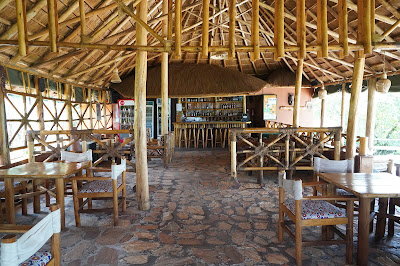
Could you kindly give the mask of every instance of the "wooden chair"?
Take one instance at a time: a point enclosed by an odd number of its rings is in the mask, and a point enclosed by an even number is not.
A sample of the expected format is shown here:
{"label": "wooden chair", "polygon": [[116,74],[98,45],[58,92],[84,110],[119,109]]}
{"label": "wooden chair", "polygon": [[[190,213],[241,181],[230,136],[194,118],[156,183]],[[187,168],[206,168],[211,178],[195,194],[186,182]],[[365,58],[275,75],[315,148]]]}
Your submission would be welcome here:
{"label": "wooden chair", "polygon": [[[0,233],[25,233],[17,240],[15,235],[7,235],[2,238],[1,249],[1,265],[16,266],[24,262],[28,265],[61,265],[60,258],[60,242],[61,220],[61,215],[57,203],[50,206],[51,213],[34,226],[20,225],[9,225],[11,224],[0,225]],[[47,252],[38,251],[51,237],[51,251]]]}
{"label": "wooden chair", "polygon": [[[400,216],[396,214],[396,206],[400,206],[400,198],[390,198],[389,201],[388,213],[386,216],[388,219],[388,236],[394,236],[394,224],[395,222],[400,224]],[[387,172],[388,172],[392,173],[394,162],[393,160],[390,160],[388,164],[388,168]],[[400,165],[396,164],[396,175],[400,177]]]}
{"label": "wooden chair", "polygon": [[[20,182],[14,182],[14,194],[16,194],[20,193],[21,195],[27,193],[27,183],[26,181],[22,181]],[[3,222],[3,213],[2,198],[5,198],[5,186],[3,181],[1,181],[0,184],[0,224],[4,223]],[[23,215],[27,215],[27,198],[22,198],[22,213]]]}
{"label": "wooden chair", "polygon": [[[295,256],[297,265],[302,265],[302,247],[310,245],[323,245],[346,244],[346,262],[351,264],[353,255],[353,216],[354,196],[313,196],[303,197],[303,185],[301,180],[286,180],[286,172],[279,172],[279,213],[278,236],[279,241],[283,241],[284,231],[288,232],[289,236],[295,239]],[[318,241],[312,241],[304,242],[302,239],[302,227],[312,226],[341,225],[346,224],[346,231],[345,235],[335,228],[334,231],[344,240],[327,240],[326,235],[322,234],[322,240]],[[338,200],[347,201],[347,212],[341,209],[328,202],[328,200]],[[292,195],[295,199],[289,199],[285,200],[285,192]],[[288,226],[290,223],[295,225],[295,232],[293,233]],[[289,217],[290,221],[285,221],[285,216]]]}
{"label": "wooden chair", "polygon": [[[74,208],[76,225],[78,228],[81,224],[80,217],[80,213],[87,213],[111,210],[106,208],[100,209],[93,209],[90,203],[87,209],[82,208],[93,199],[113,199],[113,209],[112,207],[114,218],[114,225],[116,225],[118,221],[118,209],[119,205],[122,205],[122,211],[126,211],[126,160],[123,158],[120,165],[113,164],[111,165],[111,177],[96,177],[85,175],[87,176],[73,177],[71,178],[72,182]],[[88,181],[79,188],[77,182],[80,181]],[[103,169],[99,170],[93,169],[93,171],[104,172],[110,172]],[[120,202],[118,202],[118,194],[121,193],[122,197]],[[80,204],[80,199],[86,199]],[[120,179],[117,177],[122,176]]]}

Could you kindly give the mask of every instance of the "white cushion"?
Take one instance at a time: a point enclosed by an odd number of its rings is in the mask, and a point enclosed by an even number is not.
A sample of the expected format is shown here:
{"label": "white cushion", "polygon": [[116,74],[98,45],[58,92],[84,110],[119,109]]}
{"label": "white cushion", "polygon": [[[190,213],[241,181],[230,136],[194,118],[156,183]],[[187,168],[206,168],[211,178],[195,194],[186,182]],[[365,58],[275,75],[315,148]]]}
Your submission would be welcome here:
{"label": "white cushion", "polygon": [[[346,217],[346,212],[341,209],[325,201],[319,200],[302,200],[302,220],[315,219],[322,219],[337,218],[341,218]],[[289,199],[283,204],[295,215],[295,202],[293,199]]]}

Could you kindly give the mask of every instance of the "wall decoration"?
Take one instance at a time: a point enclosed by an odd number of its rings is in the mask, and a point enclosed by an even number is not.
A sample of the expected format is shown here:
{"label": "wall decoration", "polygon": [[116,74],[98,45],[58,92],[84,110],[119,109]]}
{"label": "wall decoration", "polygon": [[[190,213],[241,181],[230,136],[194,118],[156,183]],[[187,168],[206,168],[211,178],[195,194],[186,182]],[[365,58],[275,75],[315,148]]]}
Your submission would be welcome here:
{"label": "wall decoration", "polygon": [[264,95],[263,117],[264,120],[276,120],[277,118],[277,95]]}

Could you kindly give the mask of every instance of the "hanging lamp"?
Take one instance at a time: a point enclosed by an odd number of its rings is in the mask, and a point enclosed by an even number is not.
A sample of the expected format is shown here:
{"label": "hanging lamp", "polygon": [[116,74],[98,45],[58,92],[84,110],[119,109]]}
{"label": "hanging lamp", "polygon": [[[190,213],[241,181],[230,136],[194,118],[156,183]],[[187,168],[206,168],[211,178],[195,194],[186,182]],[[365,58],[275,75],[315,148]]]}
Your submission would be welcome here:
{"label": "hanging lamp", "polygon": [[383,71],[383,73],[380,79],[377,81],[376,86],[376,90],[377,92],[386,93],[388,92],[391,86],[391,82],[387,77],[387,75],[385,71],[385,52],[383,52],[384,54]]}
{"label": "hanging lamp", "polygon": [[111,78],[111,82],[114,83],[121,83],[122,81],[120,77],[118,71],[118,69],[115,64],[115,69],[114,67],[113,72]]}
{"label": "hanging lamp", "polygon": [[326,90],[324,85],[322,83],[322,85],[318,92],[318,96],[321,100],[326,98],[327,94],[327,90]]}

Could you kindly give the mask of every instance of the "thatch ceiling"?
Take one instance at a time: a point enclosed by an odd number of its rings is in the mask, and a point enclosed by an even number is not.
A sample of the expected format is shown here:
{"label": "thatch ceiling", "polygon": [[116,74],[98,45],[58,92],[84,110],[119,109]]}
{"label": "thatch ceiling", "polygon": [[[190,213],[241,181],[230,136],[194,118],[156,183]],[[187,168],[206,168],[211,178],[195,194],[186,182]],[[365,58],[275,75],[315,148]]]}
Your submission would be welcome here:
{"label": "thatch ceiling", "polygon": [[[169,64],[169,97],[182,97],[205,96],[228,95],[241,95],[253,92],[257,92],[264,88],[273,87],[264,81],[250,75],[244,74],[238,71],[225,68],[214,65],[198,64]],[[157,66],[149,70],[147,76],[147,97],[152,98],[156,98],[161,97],[161,66]],[[110,87],[114,89],[127,98],[134,98],[134,85],[135,77],[133,75],[124,79],[122,83],[116,84],[111,84]]]}
{"label": "thatch ceiling", "polygon": [[[28,39],[37,43],[30,43],[28,56],[19,56],[18,51],[15,1],[4,0],[0,2],[0,44],[9,43],[0,47],[0,63],[10,67],[14,66],[41,73],[45,75],[89,86],[108,87],[113,67],[118,67],[120,73],[127,77],[135,68],[135,51],[129,51],[129,46],[136,43],[136,22],[127,14],[118,14],[117,4],[112,0],[85,0],[86,27],[86,42],[92,44],[125,45],[124,51],[104,50],[100,48],[80,49],[79,45],[81,41],[78,0],[57,0],[59,37],[59,53],[52,53],[46,46],[49,40],[48,27],[47,0],[26,0],[27,31]],[[287,52],[282,60],[274,62],[272,52],[261,52],[261,59],[251,62],[249,52],[236,52],[235,60],[214,60],[210,57],[202,58],[200,52],[184,52],[181,59],[175,59],[170,53],[170,62],[210,64],[236,70],[246,74],[263,75],[274,69],[285,67],[292,71],[296,71],[297,59],[296,52]],[[350,79],[353,71],[354,52],[340,60],[339,53],[330,51],[328,58],[317,58],[315,52],[308,52],[305,60],[304,75],[309,81],[317,81],[327,83]],[[183,0],[182,29],[183,46],[201,46],[202,8],[202,0]],[[210,2],[210,46],[228,46],[228,13],[226,12],[229,1],[215,0]],[[382,51],[374,51],[366,57],[365,77],[381,73],[384,64],[390,75],[397,74],[400,69],[400,51],[393,49],[386,52],[385,61]],[[375,36],[381,35],[400,19],[400,0],[376,0],[375,8],[376,16]],[[236,0],[236,46],[251,46],[251,25],[252,9],[250,0]],[[274,46],[274,0],[262,0],[260,4],[260,46]],[[296,0],[286,0],[285,5],[285,45],[292,45],[296,43]],[[306,37],[307,45],[316,44],[317,5],[315,0],[306,1]],[[338,43],[338,0],[328,0],[328,21],[329,45]],[[162,1],[148,0],[148,16],[149,24],[154,31],[161,35]],[[357,5],[350,0],[348,8],[349,42],[354,43],[357,38]],[[400,27],[397,26],[382,42],[391,44],[400,43]],[[149,52],[148,59],[150,66],[159,63],[161,53]],[[148,34],[148,45],[160,45],[158,40]],[[124,3],[134,10],[138,1],[124,0]]]}

